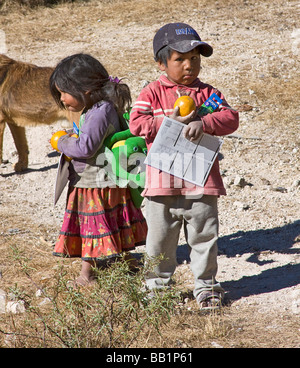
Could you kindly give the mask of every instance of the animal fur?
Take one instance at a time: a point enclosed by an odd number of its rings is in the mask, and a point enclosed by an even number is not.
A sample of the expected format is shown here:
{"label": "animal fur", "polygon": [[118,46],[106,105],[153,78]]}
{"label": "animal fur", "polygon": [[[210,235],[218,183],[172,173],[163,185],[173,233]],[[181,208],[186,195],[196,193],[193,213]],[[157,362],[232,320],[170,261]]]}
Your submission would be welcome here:
{"label": "animal fur", "polygon": [[29,150],[25,132],[25,127],[41,124],[45,124],[49,125],[61,119],[66,119],[70,121],[78,121],[78,114],[68,112],[70,111],[60,109],[55,102],[50,92],[49,85],[49,78],[54,68],[48,67],[40,67],[35,65],[14,60],[0,53],[0,163],[3,162],[3,140],[5,124],[7,124],[12,134],[18,155],[18,161],[14,166],[14,170],[18,172],[25,170],[28,166],[28,158]]}

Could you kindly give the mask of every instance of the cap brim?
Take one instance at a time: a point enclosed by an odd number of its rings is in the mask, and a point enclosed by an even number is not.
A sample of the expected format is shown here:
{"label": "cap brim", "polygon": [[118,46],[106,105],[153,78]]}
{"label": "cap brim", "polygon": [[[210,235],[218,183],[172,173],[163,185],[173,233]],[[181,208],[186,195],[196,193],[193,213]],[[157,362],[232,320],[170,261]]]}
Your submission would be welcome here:
{"label": "cap brim", "polygon": [[206,57],[207,57],[211,56],[213,52],[213,48],[208,44],[204,42],[196,40],[186,40],[175,43],[171,45],[169,45],[170,48],[176,51],[181,53],[185,53],[190,51],[199,46],[200,46],[200,54]]}

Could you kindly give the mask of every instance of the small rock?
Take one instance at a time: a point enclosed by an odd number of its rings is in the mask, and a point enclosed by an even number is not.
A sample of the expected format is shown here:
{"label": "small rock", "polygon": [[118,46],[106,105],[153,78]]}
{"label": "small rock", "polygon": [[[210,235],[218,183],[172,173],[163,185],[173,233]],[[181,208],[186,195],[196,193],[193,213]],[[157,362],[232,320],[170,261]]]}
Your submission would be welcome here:
{"label": "small rock", "polygon": [[223,180],[225,184],[225,185],[229,186],[233,184],[234,182],[232,178],[230,177],[224,177]]}
{"label": "small rock", "polygon": [[235,207],[241,210],[247,210],[251,207],[247,204],[239,201],[235,201],[234,203]]}
{"label": "small rock", "polygon": [[16,234],[20,232],[20,229],[16,228],[12,229],[8,229],[8,233],[11,234]]}
{"label": "small rock", "polygon": [[12,348],[16,347],[15,346],[16,340],[17,340],[16,336],[12,334],[13,335],[6,334],[4,339],[4,343],[5,347]]}
{"label": "small rock", "polygon": [[242,188],[245,187],[246,183],[246,181],[243,177],[239,176],[236,176],[233,183],[236,186],[238,186]]}
{"label": "small rock", "polygon": [[267,185],[267,186],[271,185],[271,183],[268,179],[262,178],[261,177],[261,181],[263,185]]}
{"label": "small rock", "polygon": [[0,314],[5,313],[6,311],[6,292],[4,290],[0,289]]}
{"label": "small rock", "polygon": [[300,314],[300,291],[298,290],[297,290],[293,292],[291,296],[292,298],[291,308],[293,313],[296,314]]}
{"label": "small rock", "polygon": [[147,80],[142,80],[141,84],[143,89],[144,88],[150,83],[148,80]]}
{"label": "small rock", "polygon": [[40,289],[38,289],[35,294],[36,297],[41,297],[43,294],[42,290]]}
{"label": "small rock", "polygon": [[292,301],[291,306],[292,312],[295,314],[300,314],[300,299],[298,300],[296,300]]}
{"label": "small rock", "polygon": [[223,346],[213,341],[212,343],[211,341],[211,345],[215,348],[223,348]]}
{"label": "small rock", "polygon": [[50,305],[52,303],[50,298],[44,298],[39,304],[39,306]]}
{"label": "small rock", "polygon": [[288,192],[287,191],[287,189],[283,187],[279,186],[277,187],[271,187],[271,190],[274,191],[284,193]]}
{"label": "small rock", "polygon": [[242,104],[244,105],[240,105],[235,108],[240,112],[249,111],[253,110],[253,106],[252,106],[248,104]]}
{"label": "small rock", "polygon": [[15,314],[24,313],[25,311],[25,306],[23,301],[17,301],[19,302],[11,301],[13,302],[8,302],[6,306],[6,312],[9,313]]}

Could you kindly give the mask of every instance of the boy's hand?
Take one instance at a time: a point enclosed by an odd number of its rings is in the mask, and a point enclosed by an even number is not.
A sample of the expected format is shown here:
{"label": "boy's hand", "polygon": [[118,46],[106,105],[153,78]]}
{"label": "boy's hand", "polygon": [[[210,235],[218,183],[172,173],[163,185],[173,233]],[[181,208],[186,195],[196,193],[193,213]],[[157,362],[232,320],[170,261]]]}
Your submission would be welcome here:
{"label": "boy's hand", "polygon": [[198,140],[203,132],[203,124],[201,120],[195,120],[197,121],[192,121],[185,127],[183,131],[184,137],[190,141],[194,141]]}
{"label": "boy's hand", "polygon": [[185,124],[189,124],[192,120],[196,112],[197,111],[193,111],[189,114],[185,116],[180,116],[179,113],[179,106],[176,106],[172,114],[169,116],[170,118],[178,121]]}
{"label": "boy's hand", "polygon": [[179,115],[179,107],[177,106],[169,117],[172,119],[176,120],[187,125],[184,129],[183,132],[185,138],[191,141],[195,141],[198,140],[203,132],[203,124],[201,120],[196,120],[192,121],[196,113],[196,111],[192,111],[189,115],[183,116],[183,117]]}

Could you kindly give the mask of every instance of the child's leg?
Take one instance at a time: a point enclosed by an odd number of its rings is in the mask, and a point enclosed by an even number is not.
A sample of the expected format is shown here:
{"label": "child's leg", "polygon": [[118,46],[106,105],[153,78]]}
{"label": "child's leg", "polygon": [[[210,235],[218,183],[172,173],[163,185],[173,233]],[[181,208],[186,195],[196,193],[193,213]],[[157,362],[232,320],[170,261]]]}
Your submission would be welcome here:
{"label": "child's leg", "polygon": [[168,285],[177,265],[176,252],[180,229],[183,221],[175,217],[169,212],[173,201],[176,201],[176,197],[169,197],[149,197],[146,204],[146,217],[148,226],[148,230],[146,242],[146,249],[147,255],[151,258],[155,258],[163,254],[164,258],[153,270],[146,275],[146,284],[149,289],[157,289]]}
{"label": "child's leg", "polygon": [[185,215],[185,219],[186,221],[184,225],[186,239],[191,249],[190,257],[191,261],[190,265],[195,279],[194,297],[198,300],[201,292],[206,291],[212,291],[223,294],[223,290],[221,286],[215,279],[217,271],[217,256],[218,250],[217,246],[218,232],[218,221],[217,200],[217,196],[203,196],[201,199],[193,201],[189,211]]}
{"label": "child's leg", "polygon": [[81,271],[79,276],[75,281],[76,284],[82,286],[86,286],[94,282],[94,277],[92,271],[92,267],[96,266],[94,261],[88,261],[82,260],[82,266]]}

